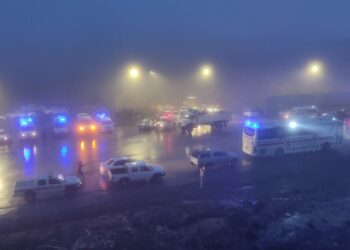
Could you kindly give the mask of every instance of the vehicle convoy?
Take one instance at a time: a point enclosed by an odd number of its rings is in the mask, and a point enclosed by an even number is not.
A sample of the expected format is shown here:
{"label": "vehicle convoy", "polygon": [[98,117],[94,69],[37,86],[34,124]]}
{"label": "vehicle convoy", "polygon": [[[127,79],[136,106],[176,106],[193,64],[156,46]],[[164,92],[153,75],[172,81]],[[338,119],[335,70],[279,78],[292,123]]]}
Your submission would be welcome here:
{"label": "vehicle convoy", "polygon": [[201,111],[194,109],[188,109],[188,111],[186,112],[182,112],[178,125],[180,128],[183,134],[186,132],[190,134],[191,134],[194,128],[200,125],[207,125],[211,126],[211,128],[215,130],[219,130],[225,127],[226,127],[227,123],[231,120],[231,116],[229,112],[223,111],[211,112]]}
{"label": "vehicle convoy", "polygon": [[96,123],[92,118],[91,116],[85,113],[78,113],[76,117],[76,125],[75,123],[77,134],[80,135],[87,135],[96,134],[98,131],[98,127]]}
{"label": "vehicle convoy", "polygon": [[140,132],[149,131],[153,130],[155,128],[154,126],[154,122],[150,119],[144,119],[138,124],[138,128]]}
{"label": "vehicle convoy", "polygon": [[7,133],[6,132],[4,129],[0,129],[0,144],[4,145],[5,144],[11,144],[12,142],[12,140],[9,134]]}
{"label": "vehicle convoy", "polygon": [[221,150],[210,149],[208,148],[209,149],[198,150],[194,150],[191,154],[190,158],[190,162],[193,166],[200,167],[200,168],[205,166],[206,170],[210,170],[216,167],[225,166],[233,166],[237,165],[238,161],[238,156],[236,153],[223,151]]}
{"label": "vehicle convoy", "polygon": [[19,133],[20,137],[22,140],[31,139],[36,139],[38,135],[38,133],[34,122],[34,118],[30,116],[24,116],[19,118]]}
{"label": "vehicle convoy", "polygon": [[116,183],[122,186],[127,186],[131,182],[142,181],[155,182],[160,182],[166,174],[165,170],[162,167],[148,164],[144,161],[135,161],[131,162],[128,162],[123,165],[115,166],[111,166],[108,170],[108,179],[109,183]]}
{"label": "vehicle convoy", "polygon": [[43,198],[62,195],[62,194],[69,195],[73,195],[81,187],[82,183],[80,179],[75,176],[71,176],[65,177],[62,175],[48,175],[46,176],[38,177],[34,179],[30,180],[17,181],[15,184],[13,197],[23,197],[28,203],[35,202],[37,198]]}
{"label": "vehicle convoy", "polygon": [[333,149],[342,144],[343,138],[343,127],[341,122],[336,119],[329,117],[314,117],[316,118],[304,119],[297,121],[292,120],[284,121],[274,121],[268,122],[246,121],[243,128],[242,149],[243,152],[251,156],[280,156],[285,154],[317,151],[321,150],[326,151]]}
{"label": "vehicle convoy", "polygon": [[159,120],[161,121],[157,121],[154,125],[156,131],[160,132],[171,131],[176,129],[176,123],[170,120]]}
{"label": "vehicle convoy", "polygon": [[108,174],[108,170],[111,168],[119,166],[122,166],[126,164],[126,163],[133,162],[134,160],[130,158],[125,156],[120,156],[122,157],[114,157],[106,161],[100,163],[100,172],[103,176],[104,175]]}

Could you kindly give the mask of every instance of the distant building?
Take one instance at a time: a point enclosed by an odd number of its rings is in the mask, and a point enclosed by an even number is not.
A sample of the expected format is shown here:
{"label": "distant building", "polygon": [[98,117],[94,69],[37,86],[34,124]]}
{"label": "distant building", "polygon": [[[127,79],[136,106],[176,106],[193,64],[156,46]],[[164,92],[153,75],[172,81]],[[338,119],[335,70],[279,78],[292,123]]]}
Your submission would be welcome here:
{"label": "distant building", "polygon": [[323,93],[311,94],[295,95],[291,95],[271,96],[266,98],[266,109],[268,113],[275,114],[283,110],[289,109],[293,107],[300,106],[307,106],[314,105],[322,109],[327,109],[341,107],[350,107],[350,92],[334,92],[332,93]]}

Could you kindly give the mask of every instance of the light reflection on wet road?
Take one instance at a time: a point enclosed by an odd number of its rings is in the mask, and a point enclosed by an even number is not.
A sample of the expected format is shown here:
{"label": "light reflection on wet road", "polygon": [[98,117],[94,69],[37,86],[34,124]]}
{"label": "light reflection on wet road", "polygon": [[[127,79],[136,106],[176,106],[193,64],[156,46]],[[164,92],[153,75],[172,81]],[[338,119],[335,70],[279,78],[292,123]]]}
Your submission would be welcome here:
{"label": "light reflection on wet road", "polygon": [[202,127],[195,130],[192,137],[181,135],[180,131],[159,133],[154,132],[146,133],[139,133],[135,127],[121,127],[116,130],[114,134],[105,134],[94,137],[79,138],[75,137],[59,138],[49,138],[35,142],[27,143],[20,143],[16,142],[10,146],[0,147],[0,207],[6,207],[14,205],[14,201],[11,197],[14,184],[16,180],[26,179],[50,173],[60,173],[66,175],[75,175],[77,170],[77,163],[80,159],[85,164],[84,169],[86,183],[83,188],[83,192],[102,190],[106,188],[103,184],[98,173],[99,163],[111,157],[124,155],[131,156],[136,159],[143,159],[151,163],[158,164],[165,167],[167,171],[167,176],[165,181],[167,185],[175,185],[188,182],[196,178],[196,171],[189,164],[187,156],[190,151],[194,148],[205,146],[216,147],[232,151],[239,151],[240,147],[240,131],[234,136],[230,130],[216,134],[210,134],[210,128],[206,127]]}

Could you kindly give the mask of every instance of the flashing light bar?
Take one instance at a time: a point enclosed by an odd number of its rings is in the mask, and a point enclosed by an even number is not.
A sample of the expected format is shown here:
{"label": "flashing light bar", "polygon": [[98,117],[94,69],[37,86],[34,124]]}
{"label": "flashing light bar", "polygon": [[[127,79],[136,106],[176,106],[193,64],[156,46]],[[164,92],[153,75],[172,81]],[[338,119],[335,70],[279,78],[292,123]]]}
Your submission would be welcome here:
{"label": "flashing light bar", "polygon": [[98,113],[96,116],[100,119],[102,119],[106,117],[107,116],[106,113]]}
{"label": "flashing light bar", "polygon": [[59,115],[55,117],[55,120],[60,123],[66,123],[67,122],[67,118],[65,116]]}
{"label": "flashing light bar", "polygon": [[249,120],[248,119],[245,123],[245,126],[250,127],[256,129],[260,128],[260,126],[257,122],[253,122]]}
{"label": "flashing light bar", "polygon": [[20,118],[20,125],[21,127],[25,127],[31,124],[32,124],[33,121],[32,118],[28,117],[30,118]]}

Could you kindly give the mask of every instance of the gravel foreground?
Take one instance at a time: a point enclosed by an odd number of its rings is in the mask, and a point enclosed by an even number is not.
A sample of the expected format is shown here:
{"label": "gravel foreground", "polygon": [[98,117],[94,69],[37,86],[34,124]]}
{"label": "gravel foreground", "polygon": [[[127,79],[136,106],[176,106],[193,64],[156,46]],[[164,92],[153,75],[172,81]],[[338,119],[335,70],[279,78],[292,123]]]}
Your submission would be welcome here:
{"label": "gravel foreground", "polygon": [[112,206],[108,209],[93,212],[77,211],[75,216],[58,217],[48,222],[32,223],[20,229],[12,230],[11,234],[1,233],[0,238],[0,249],[152,249],[331,249],[350,249],[350,198],[322,199],[325,195],[321,193],[315,194],[315,190],[298,190],[290,186],[283,186],[266,196],[266,190],[262,191],[257,187],[246,185],[220,185],[220,181],[215,181],[200,190],[197,183],[181,187],[160,189],[154,192],[128,202],[122,209],[116,209]]}

